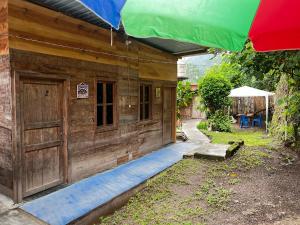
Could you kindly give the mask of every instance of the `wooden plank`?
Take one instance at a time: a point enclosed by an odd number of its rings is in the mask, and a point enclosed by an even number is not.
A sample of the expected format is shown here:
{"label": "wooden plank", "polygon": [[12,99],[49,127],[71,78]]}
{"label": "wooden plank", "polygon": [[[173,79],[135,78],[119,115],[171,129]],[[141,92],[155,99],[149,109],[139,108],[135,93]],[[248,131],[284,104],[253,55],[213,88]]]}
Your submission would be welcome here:
{"label": "wooden plank", "polygon": [[23,168],[22,163],[22,159],[23,155],[21,147],[21,114],[19,108],[20,110],[20,85],[19,78],[18,74],[14,71],[12,71],[12,119],[13,123],[12,136],[13,141],[12,145],[13,161],[13,200],[16,202],[21,202],[23,197],[22,184],[22,177],[23,173],[22,172]]}
{"label": "wooden plank", "polygon": [[[177,81],[177,65],[176,63],[172,64],[149,63],[139,63],[139,77],[142,79],[147,79],[147,80],[151,79],[155,80],[172,81]],[[176,73],[176,77],[175,75]]]}
{"label": "wooden plank", "polygon": [[28,152],[40,150],[48,148],[57,147],[57,146],[61,146],[62,142],[61,140],[57,140],[57,141],[48,142],[48,143],[37,144],[29,145],[25,145],[24,148],[26,153]]}
{"label": "wooden plank", "polygon": [[[3,44],[3,40],[0,36],[0,97],[0,179],[1,189],[6,193],[11,194],[13,187],[13,163],[12,142],[13,142],[12,135],[12,112],[11,105],[12,107],[11,98],[11,81],[10,68],[9,57],[8,53],[5,48],[1,48],[7,44]],[[0,1],[0,35],[2,34],[7,27],[6,21],[7,17],[7,1]]]}
{"label": "wooden plank", "polygon": [[21,113],[21,134],[22,158],[21,165],[23,168],[22,197],[30,195],[63,182],[64,169],[63,166],[64,160],[63,145],[63,125],[61,121],[63,120],[63,95],[62,90],[63,86],[61,81],[49,79],[45,80],[22,77],[21,82],[20,109]]}
{"label": "wooden plank", "polygon": [[9,53],[8,34],[8,0],[1,0],[0,3],[0,55],[8,55]]}
{"label": "wooden plank", "polygon": [[58,121],[45,122],[41,122],[35,123],[25,124],[24,129],[27,130],[38,129],[47,128],[58,127],[62,125],[62,121],[58,120]]}
{"label": "wooden plank", "polygon": [[176,129],[175,125],[176,105],[175,99],[176,101],[175,92],[176,94],[175,88],[171,87],[164,87],[163,94],[163,144],[168,144],[172,142],[176,142],[175,135]]}
{"label": "wooden plank", "polygon": [[[10,48],[58,56],[66,57],[112,65],[118,65],[135,69],[139,68],[140,77],[150,79],[169,80],[176,81],[177,77],[176,71],[177,69],[177,57],[133,40],[128,49],[122,36],[118,34],[114,34],[114,45],[110,46],[110,33],[109,31],[63,15],[58,13],[22,0],[11,0],[9,3],[9,18]],[[150,60],[155,62],[146,63],[142,59]],[[160,62],[170,62],[169,64]],[[131,58],[124,58],[129,56]]]}
{"label": "wooden plank", "polygon": [[13,171],[5,168],[0,167],[0,184],[11,190],[13,189],[12,172]]}

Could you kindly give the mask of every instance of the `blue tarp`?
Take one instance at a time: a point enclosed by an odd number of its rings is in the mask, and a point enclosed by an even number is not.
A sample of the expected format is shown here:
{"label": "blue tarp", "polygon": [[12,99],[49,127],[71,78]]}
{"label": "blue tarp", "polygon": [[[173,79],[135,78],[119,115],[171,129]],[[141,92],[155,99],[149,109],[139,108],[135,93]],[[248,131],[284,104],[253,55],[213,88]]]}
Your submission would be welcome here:
{"label": "blue tarp", "polygon": [[121,21],[121,16],[120,14],[123,7],[126,1],[127,0],[79,0],[79,2],[98,16],[103,20],[109,24],[116,29],[119,29],[120,19]]}

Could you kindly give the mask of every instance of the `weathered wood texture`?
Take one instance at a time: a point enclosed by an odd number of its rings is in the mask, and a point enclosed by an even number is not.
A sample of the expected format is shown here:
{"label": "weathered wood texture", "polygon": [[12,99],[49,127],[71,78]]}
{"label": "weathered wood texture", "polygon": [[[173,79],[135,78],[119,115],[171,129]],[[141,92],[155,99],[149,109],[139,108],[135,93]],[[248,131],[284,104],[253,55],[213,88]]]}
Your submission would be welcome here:
{"label": "weathered wood texture", "polygon": [[[22,0],[9,0],[9,44],[10,48],[46,54],[51,55],[60,56],[112,65],[130,66],[132,68],[139,71],[139,76],[146,79],[167,80],[177,81],[177,74],[176,57],[133,40],[128,48],[125,43],[126,39],[124,36],[116,33],[113,34],[114,38],[112,47],[110,43],[111,39],[109,31],[76,19],[71,18],[59,13]],[[130,58],[123,57],[128,55]],[[160,63],[162,62],[171,62],[169,63]]]}
{"label": "weathered wood texture", "polygon": [[10,70],[9,55],[0,56],[0,190],[4,188],[6,193],[11,194],[12,188],[12,129],[12,114],[11,93],[12,95],[11,88],[11,81]]}
{"label": "weathered wood texture", "polygon": [[8,0],[1,0],[0,3],[0,55],[7,55],[9,50],[8,43]]}
{"label": "weathered wood texture", "polygon": [[[95,26],[39,6],[23,0],[9,0],[8,11],[8,25],[7,18],[7,8],[0,3],[1,13],[0,28],[0,32],[8,29],[9,45],[7,39],[1,41],[1,47],[8,55],[1,57],[0,82],[0,168],[0,183],[11,191],[13,187],[14,200],[19,201],[25,196],[48,187],[51,183],[72,182],[105,170],[139,157],[174,140],[171,135],[176,131],[168,131],[168,138],[163,140],[164,120],[174,124],[176,99],[174,92],[169,96],[174,113],[169,111],[163,118],[163,91],[165,86],[170,87],[176,86],[177,76],[176,57],[133,40],[130,45],[126,46],[126,38],[120,34],[114,33],[113,47],[110,43],[110,31]],[[108,130],[99,130],[96,125],[96,83],[102,80],[112,80],[116,85],[116,126]],[[62,99],[62,118],[55,119],[47,117],[38,122],[39,114],[48,115],[51,111],[44,111],[43,107],[31,105],[30,100],[45,87],[45,95],[51,88],[46,85],[38,87],[34,84],[41,82],[63,82]],[[150,83],[152,90],[151,118],[146,121],[139,121],[139,85],[144,82]],[[83,82],[89,84],[89,99],[77,99],[76,86]],[[155,88],[160,88],[161,93],[158,98],[155,93]],[[55,140],[61,142],[61,147]],[[63,148],[60,154],[59,147]],[[58,121],[62,123],[58,127]],[[174,117],[169,120],[168,116]],[[24,97],[28,98],[26,103]],[[49,107],[54,107],[49,103]],[[60,165],[55,166],[55,162]]]}
{"label": "weathered wood texture", "polygon": [[[234,115],[238,114],[251,113],[262,113],[265,117],[266,104],[265,97],[249,97],[247,98],[233,98],[232,109],[233,116]],[[270,96],[269,99],[269,107],[273,107],[274,105],[274,100],[273,96]]]}
{"label": "weathered wood texture", "polygon": [[[176,82],[147,80],[152,86],[152,106],[151,119],[147,121],[139,122],[138,110],[139,88],[139,83],[142,82],[138,77],[138,70],[131,69],[129,70],[125,67],[87,62],[77,60],[15,50],[11,50],[11,64],[13,69],[18,74],[26,74],[26,72],[32,74],[45,74],[47,78],[56,77],[66,77],[70,82],[70,95],[68,103],[68,110],[69,114],[68,125],[69,132],[68,139],[68,150],[71,161],[69,169],[69,181],[72,182],[118,165],[141,156],[162,146],[163,145],[162,134],[163,130],[162,126],[162,97],[164,85],[176,85]],[[116,80],[117,87],[118,109],[118,125],[116,129],[103,132],[97,130],[95,123],[95,107],[96,89],[95,87],[96,81],[102,79],[111,79]],[[89,84],[89,99],[77,99],[76,94],[76,85],[82,82]],[[160,97],[155,97],[155,87],[161,88],[161,93]]]}
{"label": "weathered wood texture", "polygon": [[22,143],[22,152],[23,156],[22,161],[24,162],[23,187],[24,196],[30,195],[37,192],[57,185],[63,183],[63,132],[63,83],[60,81],[52,81],[36,79],[25,79],[20,80],[21,103],[20,105],[23,142]]}

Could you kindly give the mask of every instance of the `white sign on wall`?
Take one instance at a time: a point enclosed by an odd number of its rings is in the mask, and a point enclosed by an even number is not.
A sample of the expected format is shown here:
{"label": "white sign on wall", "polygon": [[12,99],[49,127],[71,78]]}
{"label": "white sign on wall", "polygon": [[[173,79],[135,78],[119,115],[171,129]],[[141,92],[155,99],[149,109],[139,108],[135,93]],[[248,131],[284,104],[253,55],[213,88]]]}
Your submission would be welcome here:
{"label": "white sign on wall", "polygon": [[84,83],[81,83],[77,85],[77,98],[80,99],[84,99],[89,97],[89,88],[88,84]]}

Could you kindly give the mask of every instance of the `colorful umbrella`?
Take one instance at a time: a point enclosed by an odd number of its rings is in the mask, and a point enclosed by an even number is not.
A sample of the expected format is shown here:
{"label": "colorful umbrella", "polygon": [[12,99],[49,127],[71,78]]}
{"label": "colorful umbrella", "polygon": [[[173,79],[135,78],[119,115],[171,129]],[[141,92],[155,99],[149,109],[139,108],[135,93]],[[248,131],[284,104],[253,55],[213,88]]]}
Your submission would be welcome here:
{"label": "colorful umbrella", "polygon": [[126,1],[127,0],[76,0],[91,11],[105,22],[107,23],[116,29],[119,29],[119,26],[121,17],[120,13]]}
{"label": "colorful umbrella", "polygon": [[[247,39],[251,40],[256,51],[268,51],[300,49],[300,0],[190,0],[186,1],[178,0],[125,0],[121,1],[113,0],[113,2],[122,2],[114,12],[104,18],[117,29],[121,17],[115,17],[115,15],[122,15],[122,21],[127,34],[134,37],[144,38],[155,37],[169,39],[198,44],[204,46],[220,48],[233,51],[237,51],[242,50]],[[92,2],[107,2],[102,0]],[[105,12],[110,12],[112,11],[101,10]],[[83,2],[89,0],[79,0]]]}

